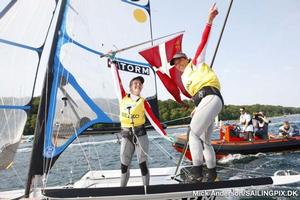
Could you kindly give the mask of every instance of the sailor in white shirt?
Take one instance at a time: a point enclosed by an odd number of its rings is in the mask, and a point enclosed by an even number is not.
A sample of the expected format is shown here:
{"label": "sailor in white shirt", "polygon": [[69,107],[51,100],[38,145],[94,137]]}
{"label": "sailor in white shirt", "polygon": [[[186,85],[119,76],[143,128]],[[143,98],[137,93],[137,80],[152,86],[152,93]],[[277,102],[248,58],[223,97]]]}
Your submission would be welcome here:
{"label": "sailor in white shirt", "polygon": [[247,113],[244,107],[241,107],[240,110],[241,115],[240,116],[240,123],[242,126],[242,130],[243,132],[248,133],[247,139],[252,140],[253,137],[252,137],[254,129],[252,124],[252,120],[251,115]]}
{"label": "sailor in white shirt", "polygon": [[293,134],[294,130],[293,127],[291,127],[288,121],[285,121],[283,125],[279,128],[279,136],[284,137],[292,136],[290,137],[292,137],[294,133]]}

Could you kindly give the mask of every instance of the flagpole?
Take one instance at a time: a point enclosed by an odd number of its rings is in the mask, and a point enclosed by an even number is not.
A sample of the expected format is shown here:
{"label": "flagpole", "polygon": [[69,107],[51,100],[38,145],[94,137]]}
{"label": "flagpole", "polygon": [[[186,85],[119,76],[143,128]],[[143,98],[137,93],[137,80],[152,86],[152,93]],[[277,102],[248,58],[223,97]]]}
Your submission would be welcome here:
{"label": "flagpole", "polygon": [[[153,97],[157,100],[153,102],[155,102],[154,105],[155,108],[152,108],[155,110],[153,110],[157,118],[160,120],[160,115],[159,117],[160,113],[159,112],[158,97],[157,80],[156,73],[154,69],[152,68],[154,67],[150,67],[150,68],[152,71],[154,75],[155,89],[155,95]],[[154,43],[153,41],[153,37],[152,20],[150,4],[150,0],[148,2],[148,11],[147,9],[149,16],[149,21],[150,33],[151,45],[152,47]]]}
{"label": "flagpole", "polygon": [[184,31],[178,31],[180,32],[176,32],[171,34],[166,35],[153,39],[149,40],[136,44],[130,46],[114,51],[112,51],[112,52],[100,55],[100,58],[106,57],[110,57],[110,56],[115,54],[118,53],[129,50],[130,49],[135,48],[142,45],[156,41],[162,39],[175,35],[186,32]]}
{"label": "flagpole", "polygon": [[153,33],[152,24],[152,20],[150,6],[150,0],[149,0],[148,5],[148,10],[149,8],[148,12],[149,16],[150,28],[150,36],[152,41],[151,42],[152,47],[153,45]]}
{"label": "flagpole", "polygon": [[229,14],[232,6],[233,0],[230,0],[230,2],[227,12],[223,26],[220,34],[216,48],[211,62],[210,66],[212,69],[214,62],[215,58],[219,47],[219,45],[221,41],[222,36],[226,25]]}

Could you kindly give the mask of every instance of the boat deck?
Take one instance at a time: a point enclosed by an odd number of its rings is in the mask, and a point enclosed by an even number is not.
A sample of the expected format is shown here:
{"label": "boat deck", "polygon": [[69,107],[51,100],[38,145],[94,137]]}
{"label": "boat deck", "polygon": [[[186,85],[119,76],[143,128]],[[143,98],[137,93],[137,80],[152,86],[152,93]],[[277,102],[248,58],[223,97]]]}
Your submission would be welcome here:
{"label": "boat deck", "polygon": [[[120,179],[121,171],[119,170],[106,170],[102,171],[90,171],[85,174],[80,180],[75,183],[74,184],[74,188],[89,188],[98,187],[96,188],[103,187],[116,187],[120,186]],[[168,167],[164,168],[151,168],[149,169],[151,178],[150,179],[150,185],[169,184],[178,184],[178,181],[177,181],[171,178],[175,175],[174,174],[176,169],[175,167]],[[128,184],[128,186],[139,186],[143,185],[141,175],[140,169],[131,169],[130,172],[130,176]]]}

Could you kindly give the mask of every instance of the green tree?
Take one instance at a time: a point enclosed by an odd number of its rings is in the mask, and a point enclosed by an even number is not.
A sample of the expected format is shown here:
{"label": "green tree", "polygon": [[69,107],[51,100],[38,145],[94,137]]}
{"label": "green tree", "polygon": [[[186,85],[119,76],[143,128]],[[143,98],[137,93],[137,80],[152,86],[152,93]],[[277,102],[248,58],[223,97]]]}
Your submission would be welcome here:
{"label": "green tree", "polygon": [[[253,114],[253,112],[257,112],[261,111],[265,113],[269,117],[280,116],[290,114],[300,114],[300,108],[268,105],[255,104],[253,105],[225,105],[220,114],[219,117],[220,120],[235,120],[239,119],[240,114],[239,110],[241,106],[245,107],[249,114]],[[191,121],[190,114],[195,107],[193,102],[189,100],[184,100],[184,103],[188,106],[184,106],[170,99],[164,101],[160,100],[158,102],[161,122],[165,122],[172,121],[167,125],[174,125],[187,124]],[[24,135],[33,134],[34,132],[35,126],[38,109],[40,98],[35,96],[31,102],[32,108],[28,115],[28,119],[25,126],[24,131]],[[110,127],[112,126],[109,124],[98,124],[93,126],[93,128]],[[180,118],[182,120],[176,120]],[[118,126],[117,124],[113,127]]]}

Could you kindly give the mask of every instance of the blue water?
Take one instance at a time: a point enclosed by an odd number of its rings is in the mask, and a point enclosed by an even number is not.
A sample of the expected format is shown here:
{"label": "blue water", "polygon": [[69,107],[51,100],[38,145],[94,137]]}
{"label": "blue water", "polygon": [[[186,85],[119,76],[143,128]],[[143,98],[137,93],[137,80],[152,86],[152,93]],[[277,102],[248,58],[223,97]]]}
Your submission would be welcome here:
{"label": "blue water", "polygon": [[[49,186],[65,185],[81,178],[88,170],[113,169],[119,169],[120,165],[119,158],[119,151],[120,145],[118,144],[116,135],[111,134],[105,135],[98,135],[82,137],[69,147],[56,162],[50,173],[47,184]],[[294,151],[292,152],[268,153],[253,155],[235,155],[224,160],[218,163],[218,170],[221,179],[227,179],[231,177],[255,177],[271,175],[278,170],[294,170],[300,172],[300,151]],[[22,143],[19,147],[14,163],[13,167],[4,171],[0,171],[0,191],[19,189],[24,188],[26,180],[31,152],[31,143]],[[150,167],[155,167],[176,166],[177,160],[180,156],[167,141],[163,139],[155,132],[149,131],[150,146],[149,153],[149,163]],[[294,122],[300,128],[300,115],[292,116],[273,119],[269,129],[272,133],[276,133],[281,123],[286,120]],[[279,189],[286,190],[290,189],[297,190],[299,195],[298,199],[300,199],[300,184],[297,184],[289,186],[279,187]],[[166,129],[170,135],[174,135],[186,132],[186,128],[179,128],[175,129]],[[131,168],[138,168],[136,156],[134,158]],[[213,138],[219,138],[218,133],[214,133]]]}

